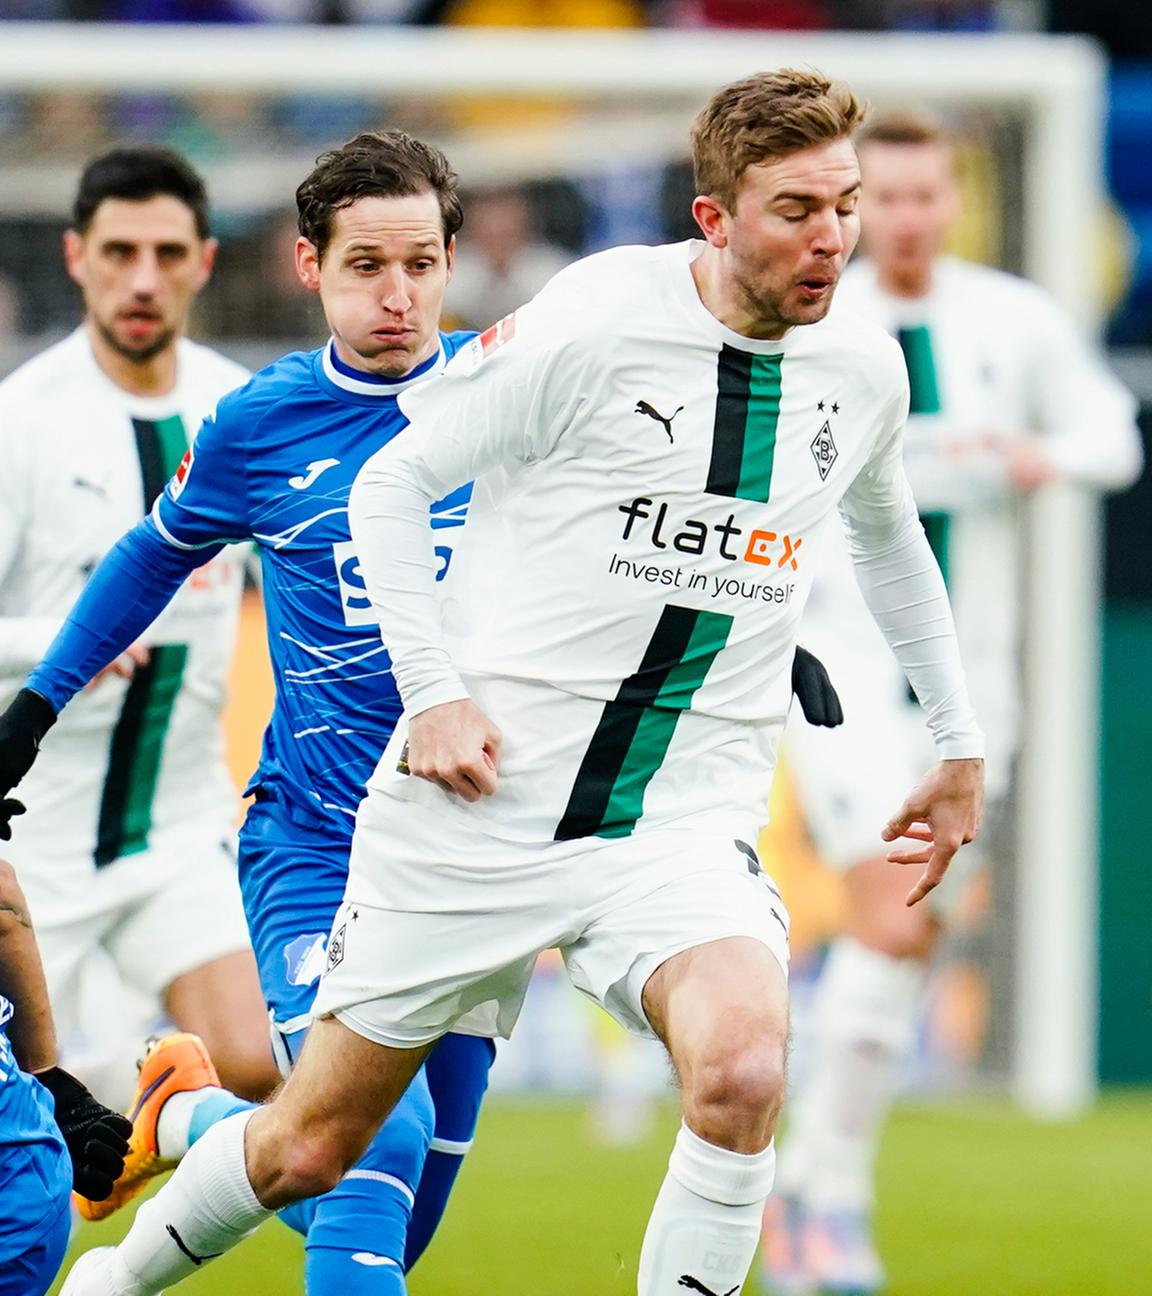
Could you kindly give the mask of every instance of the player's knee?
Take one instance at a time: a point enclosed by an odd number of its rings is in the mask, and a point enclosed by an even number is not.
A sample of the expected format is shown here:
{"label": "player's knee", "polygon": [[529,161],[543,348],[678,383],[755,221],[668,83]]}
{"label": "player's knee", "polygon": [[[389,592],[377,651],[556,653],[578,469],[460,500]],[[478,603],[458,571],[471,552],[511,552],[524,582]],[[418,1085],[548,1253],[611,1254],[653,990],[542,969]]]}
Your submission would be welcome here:
{"label": "player's knee", "polygon": [[869,921],[861,923],[852,933],[864,946],[895,959],[927,960],[932,954],[939,935],[939,923],[927,912],[907,912],[873,916]]}
{"label": "player's knee", "polygon": [[785,1061],[783,1043],[765,1037],[717,1052],[696,1069],[687,1099],[694,1119],[692,1123],[703,1136],[721,1144],[745,1150],[744,1144],[767,1144],[783,1101],[785,1085]]}
{"label": "player's knee", "polygon": [[356,1158],[346,1150],[341,1140],[332,1137],[329,1130],[299,1135],[281,1154],[280,1185],[286,1198],[294,1200],[319,1196],[331,1191],[341,1180]]}

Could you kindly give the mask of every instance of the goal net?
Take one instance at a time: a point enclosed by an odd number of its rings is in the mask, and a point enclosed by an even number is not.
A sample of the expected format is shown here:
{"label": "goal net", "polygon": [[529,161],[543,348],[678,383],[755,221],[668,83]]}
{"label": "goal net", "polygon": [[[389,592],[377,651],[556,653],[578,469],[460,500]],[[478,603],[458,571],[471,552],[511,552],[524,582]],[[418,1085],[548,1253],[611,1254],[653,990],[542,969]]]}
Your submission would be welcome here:
{"label": "goal net", "polygon": [[[218,272],[197,307],[195,334],[252,366],[323,338],[323,321],[292,273],[293,192],[319,152],[366,128],[401,126],[444,147],[468,193],[458,279],[447,304],[455,323],[482,328],[530,294],[564,261],[613,243],[665,241],[691,235],[688,124],[709,93],[724,82],[766,67],[810,65],[850,83],[879,107],[933,106],[958,130],[966,205],[956,251],[1035,278],[1091,328],[1099,317],[1091,257],[1101,191],[1103,63],[1092,45],[1074,38],[882,36],[640,31],[594,33],[372,28],[172,28],[7,24],[0,49],[0,373],[74,324],[78,302],[61,266],[59,243],[80,166],[101,149],[125,141],[163,142],[184,151],[206,176],[222,246]],[[1032,1111],[1053,1115],[1072,1113],[1090,1100],[1095,1086],[1098,520],[1096,502],[1069,487],[1050,487],[1031,504],[1026,628],[1027,732],[1015,793],[1010,848],[938,986],[943,1015],[925,1065],[1001,1077]],[[801,952],[834,928],[841,905],[834,880],[806,857],[802,830],[784,804],[772,849],[791,886]],[[511,246],[519,251],[498,274],[490,263]]]}

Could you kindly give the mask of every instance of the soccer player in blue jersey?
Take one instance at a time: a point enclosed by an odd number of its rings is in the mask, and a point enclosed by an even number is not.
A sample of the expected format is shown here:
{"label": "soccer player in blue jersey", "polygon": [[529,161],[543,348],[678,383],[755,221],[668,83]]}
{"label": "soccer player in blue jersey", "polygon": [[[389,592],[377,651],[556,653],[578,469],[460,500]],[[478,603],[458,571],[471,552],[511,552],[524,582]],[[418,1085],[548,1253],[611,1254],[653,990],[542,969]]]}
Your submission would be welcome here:
{"label": "soccer player in blue jersey", "polygon": [[40,1296],[49,1289],[63,1258],[70,1231],[69,1197],[73,1186],[95,1197],[107,1196],[123,1168],[130,1126],[124,1118],[98,1104],[81,1083],[56,1066],[56,1042],[45,979],[26,903],[11,865],[0,859],[0,1296]]}
{"label": "soccer player in blue jersey", "polygon": [[[300,235],[295,259],[301,281],[320,296],[333,337],[317,352],[289,354],[220,402],[152,511],[100,564],[56,642],[0,724],[0,798],[30,765],[39,739],[69,698],[154,619],[189,573],[231,542],[254,540],[259,549],[276,699],[240,840],[241,889],[283,1070],[299,1055],[320,970],[341,955],[325,942],[344,891],[354,814],[402,707],[350,539],[346,501],[363,461],[406,426],[396,396],[435,377],[470,334],[440,334],[437,324],[462,216],[454,175],[440,152],[398,131],[360,136],[324,156],[297,191]],[[328,1196],[293,1207],[287,1221],[307,1234],[306,1286],[310,1293],[400,1293],[405,1271],[430,1239],[472,1135],[493,1052],[491,1040],[458,1033],[448,1037],[355,1169]],[[112,1204],[122,1204],[222,1118],[244,1105],[216,1085],[207,1058],[193,1056],[188,1089],[172,1094],[172,1077],[159,1083],[179,1054],[161,1045],[144,1063],[130,1166]],[[444,538],[465,519],[467,487],[436,506],[431,521]],[[440,544],[441,573],[448,571],[452,548]]]}

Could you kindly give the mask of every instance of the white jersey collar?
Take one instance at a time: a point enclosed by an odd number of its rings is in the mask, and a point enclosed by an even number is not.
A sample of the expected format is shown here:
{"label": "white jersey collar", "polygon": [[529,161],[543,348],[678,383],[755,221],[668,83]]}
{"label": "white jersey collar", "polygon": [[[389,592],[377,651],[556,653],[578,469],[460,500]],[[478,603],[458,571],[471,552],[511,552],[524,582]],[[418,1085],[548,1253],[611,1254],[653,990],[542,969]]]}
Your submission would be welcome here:
{"label": "white jersey collar", "polygon": [[438,341],[439,349],[431,363],[425,361],[415,374],[392,381],[377,381],[367,375],[363,378],[355,378],[337,366],[334,360],[334,340],[330,338],[323,351],[322,360],[324,374],[332,384],[342,389],[359,395],[387,397],[406,391],[440,374],[446,366],[447,360],[442,338]]}
{"label": "white jersey collar", "polygon": [[701,300],[691,273],[691,265],[702,253],[705,244],[700,240],[689,240],[669,247],[671,252],[670,278],[675,295],[695,320],[720,342],[736,349],[755,354],[778,354],[787,351],[797,330],[793,328],[780,340],[757,339],[745,336],[727,327],[711,313]]}

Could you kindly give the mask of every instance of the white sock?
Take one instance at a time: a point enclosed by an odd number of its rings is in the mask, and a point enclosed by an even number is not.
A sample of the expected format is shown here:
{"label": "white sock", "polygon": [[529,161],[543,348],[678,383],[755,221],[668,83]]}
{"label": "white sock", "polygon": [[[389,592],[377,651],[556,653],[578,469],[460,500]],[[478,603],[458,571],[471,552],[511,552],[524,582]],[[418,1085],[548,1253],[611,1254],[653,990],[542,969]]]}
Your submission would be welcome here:
{"label": "white sock", "polygon": [[682,1124],[670,1159],[668,1172],[655,1203],[643,1243],[639,1267],[638,1296],[687,1296],[688,1291],[704,1296],[733,1296],[742,1288],[757,1250],[764,1204],[773,1184],[775,1159],[773,1146],[750,1156],[710,1145]]}
{"label": "white sock", "polygon": [[920,960],[894,958],[868,948],[849,938],[840,938],[832,947],[815,997],[811,1030],[811,1063],[807,1080],[792,1097],[788,1133],[781,1149],[778,1189],[782,1194],[802,1199],[814,1211],[869,1210],[873,1199],[875,1157],[882,1129],[899,1088],[903,1066],[915,1032],[926,969]]}
{"label": "white sock", "polygon": [[202,1268],[206,1262],[237,1244],[273,1213],[261,1206],[249,1182],[244,1155],[244,1132],[252,1114],[249,1110],[217,1123],[193,1146],[165,1186],[139,1208],[129,1233],[116,1249],[112,1272],[114,1296],[152,1296]]}

